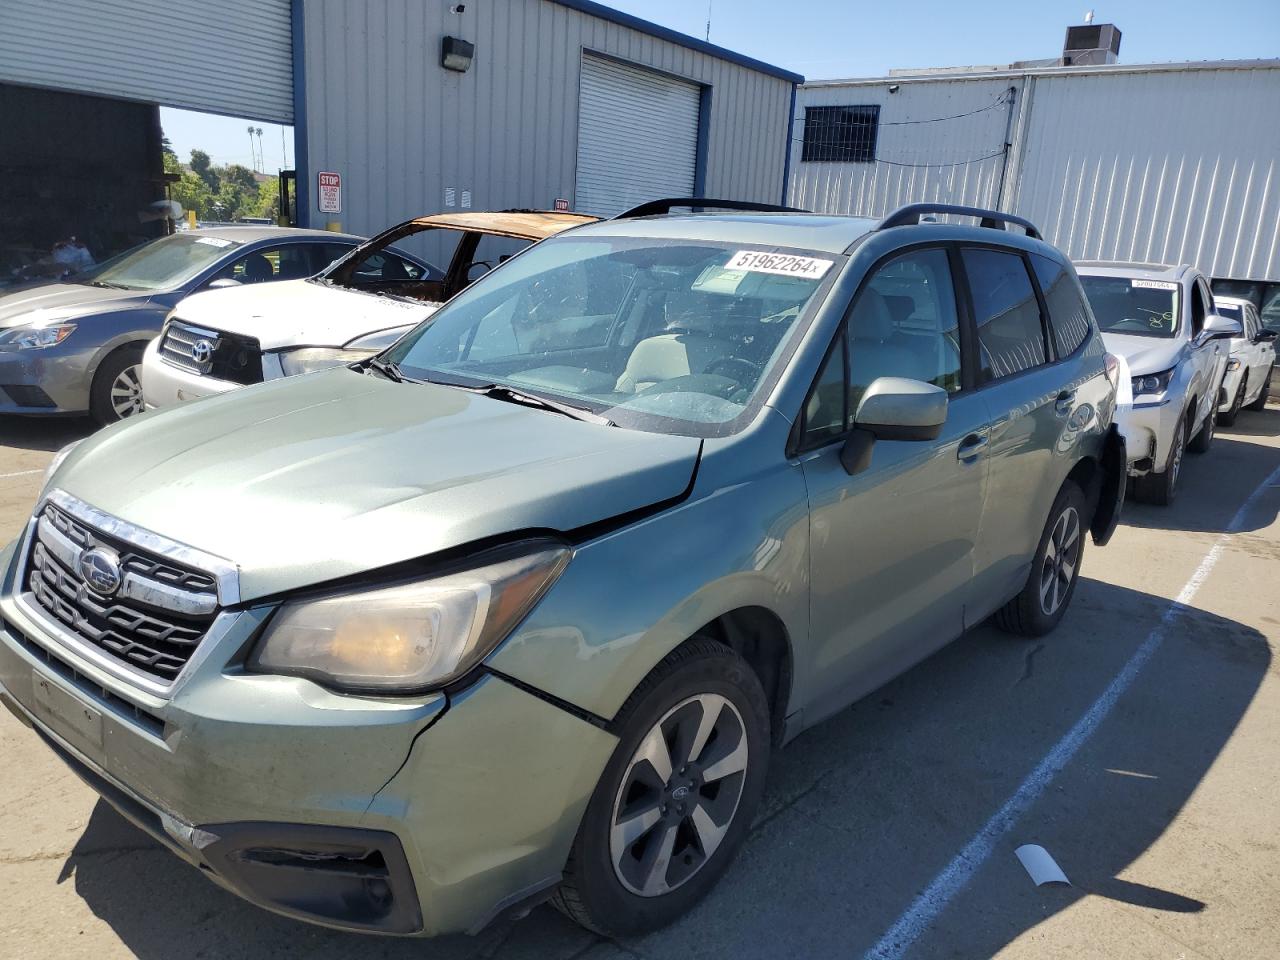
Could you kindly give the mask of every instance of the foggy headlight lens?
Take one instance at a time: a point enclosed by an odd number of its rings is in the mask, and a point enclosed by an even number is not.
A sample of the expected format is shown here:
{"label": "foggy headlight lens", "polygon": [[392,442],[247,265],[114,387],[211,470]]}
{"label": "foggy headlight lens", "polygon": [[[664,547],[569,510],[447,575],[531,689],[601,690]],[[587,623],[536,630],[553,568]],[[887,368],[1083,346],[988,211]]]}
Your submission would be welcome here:
{"label": "foggy headlight lens", "polygon": [[468,672],[503,640],[545,593],[569,561],[570,550],[558,544],[544,543],[484,565],[427,580],[324,598],[285,603],[272,619],[248,666],[256,672],[303,675],[333,687],[373,692],[412,692],[444,686]]}
{"label": "foggy headlight lens", "polygon": [[322,348],[316,347],[299,349],[281,353],[280,358],[281,366],[285,376],[301,375],[335,367],[365,359],[376,351],[369,349],[356,349]]}
{"label": "foggy headlight lens", "polygon": [[1132,391],[1134,396],[1158,396],[1167,390],[1176,369],[1175,368],[1159,373],[1132,377]]}

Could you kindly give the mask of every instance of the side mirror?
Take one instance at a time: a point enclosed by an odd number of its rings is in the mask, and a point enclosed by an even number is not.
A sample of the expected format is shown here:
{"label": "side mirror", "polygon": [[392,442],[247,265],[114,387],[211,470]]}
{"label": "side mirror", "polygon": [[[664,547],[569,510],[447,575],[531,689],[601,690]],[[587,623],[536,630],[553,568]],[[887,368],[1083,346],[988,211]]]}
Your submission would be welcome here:
{"label": "side mirror", "polygon": [[214,280],[208,284],[207,289],[222,289],[241,286],[241,282],[229,277],[222,277]]}
{"label": "side mirror", "polygon": [[1258,332],[1255,338],[1255,342],[1261,343],[1274,342],[1280,334],[1275,330],[1263,329]]}
{"label": "side mirror", "polygon": [[1210,313],[1206,318],[1202,331],[1206,340],[1213,339],[1231,338],[1239,336],[1243,333],[1243,327],[1240,322],[1216,313]]}
{"label": "side mirror", "polygon": [[939,436],[947,418],[948,394],[942,388],[917,380],[898,377],[881,377],[873,381],[863,394],[854,417],[855,429],[846,441],[840,455],[842,464],[851,475],[865,470],[870,463],[871,447],[875,440],[920,441],[934,440]]}

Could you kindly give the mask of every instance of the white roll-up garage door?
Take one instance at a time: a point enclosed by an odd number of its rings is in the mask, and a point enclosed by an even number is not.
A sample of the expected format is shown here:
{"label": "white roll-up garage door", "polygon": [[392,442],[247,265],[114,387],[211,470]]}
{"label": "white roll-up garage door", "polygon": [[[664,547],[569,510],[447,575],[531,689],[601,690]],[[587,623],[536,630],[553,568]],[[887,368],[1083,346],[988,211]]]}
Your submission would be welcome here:
{"label": "white roll-up garage door", "polygon": [[221,0],[216,4],[201,0],[0,0],[0,81],[190,109],[287,124],[293,123],[291,0]]}
{"label": "white roll-up garage door", "polygon": [[653,198],[694,195],[701,87],[665,75],[584,54],[581,75],[575,209],[599,215],[612,215]]}

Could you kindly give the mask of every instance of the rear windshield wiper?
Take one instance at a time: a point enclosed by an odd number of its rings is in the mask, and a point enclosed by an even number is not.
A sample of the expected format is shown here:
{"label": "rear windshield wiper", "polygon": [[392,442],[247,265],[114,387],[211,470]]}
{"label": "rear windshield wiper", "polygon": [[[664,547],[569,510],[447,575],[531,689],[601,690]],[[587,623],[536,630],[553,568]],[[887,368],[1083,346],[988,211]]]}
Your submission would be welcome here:
{"label": "rear windshield wiper", "polygon": [[607,426],[617,426],[612,420],[586,409],[523,392],[509,386],[497,384],[490,384],[479,386],[468,386],[455,383],[447,383],[446,385],[492,398],[558,413],[577,420]]}

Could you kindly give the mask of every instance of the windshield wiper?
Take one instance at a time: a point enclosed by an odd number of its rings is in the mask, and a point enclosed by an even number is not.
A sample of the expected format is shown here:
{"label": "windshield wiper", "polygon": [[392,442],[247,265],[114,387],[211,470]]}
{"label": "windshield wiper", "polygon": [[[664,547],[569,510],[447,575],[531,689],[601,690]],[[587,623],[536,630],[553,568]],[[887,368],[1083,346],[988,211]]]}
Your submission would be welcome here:
{"label": "windshield wiper", "polygon": [[404,375],[397,364],[393,361],[384,360],[376,355],[363,361],[363,365],[380,373],[387,379],[397,383],[418,383],[423,382]]}
{"label": "windshield wiper", "polygon": [[445,383],[444,385],[496,399],[554,412],[581,421],[607,426],[617,426],[614,422],[606,417],[583,408],[527,393],[506,385],[490,384],[475,387],[454,383]]}
{"label": "windshield wiper", "polygon": [[126,285],[98,280],[90,281],[90,285],[96,287],[101,288],[125,290],[132,289]]}

